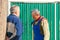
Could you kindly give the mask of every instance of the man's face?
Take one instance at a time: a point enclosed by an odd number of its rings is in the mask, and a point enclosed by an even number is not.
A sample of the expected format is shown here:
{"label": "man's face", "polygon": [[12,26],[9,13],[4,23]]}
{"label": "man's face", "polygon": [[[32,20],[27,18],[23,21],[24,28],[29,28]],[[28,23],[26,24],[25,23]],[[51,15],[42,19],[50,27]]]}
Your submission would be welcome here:
{"label": "man's face", "polygon": [[33,19],[36,19],[36,15],[35,12],[32,12],[32,15]]}
{"label": "man's face", "polygon": [[19,10],[18,6],[16,11],[17,13],[18,18],[20,14],[20,9]]}
{"label": "man's face", "polygon": [[40,16],[39,12],[32,12],[32,16],[34,20],[37,20]]}
{"label": "man's face", "polygon": [[14,13],[17,14],[15,15],[19,17],[20,13],[20,11],[19,7],[13,7],[14,11]]}

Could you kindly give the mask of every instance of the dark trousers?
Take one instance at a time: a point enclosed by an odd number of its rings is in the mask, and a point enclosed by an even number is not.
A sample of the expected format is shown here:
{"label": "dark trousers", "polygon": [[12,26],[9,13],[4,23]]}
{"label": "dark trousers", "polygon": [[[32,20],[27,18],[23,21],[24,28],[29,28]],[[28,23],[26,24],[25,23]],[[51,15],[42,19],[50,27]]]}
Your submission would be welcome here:
{"label": "dark trousers", "polygon": [[19,36],[16,36],[11,39],[9,40],[19,40]]}

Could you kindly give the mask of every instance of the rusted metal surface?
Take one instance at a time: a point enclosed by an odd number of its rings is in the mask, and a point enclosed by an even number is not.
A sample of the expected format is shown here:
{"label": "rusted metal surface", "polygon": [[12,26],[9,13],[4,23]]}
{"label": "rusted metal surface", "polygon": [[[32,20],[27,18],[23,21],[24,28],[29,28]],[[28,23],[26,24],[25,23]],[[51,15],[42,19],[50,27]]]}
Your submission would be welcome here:
{"label": "rusted metal surface", "polygon": [[0,0],[0,40],[5,40],[5,36],[6,30],[6,22],[7,10],[7,0]]}

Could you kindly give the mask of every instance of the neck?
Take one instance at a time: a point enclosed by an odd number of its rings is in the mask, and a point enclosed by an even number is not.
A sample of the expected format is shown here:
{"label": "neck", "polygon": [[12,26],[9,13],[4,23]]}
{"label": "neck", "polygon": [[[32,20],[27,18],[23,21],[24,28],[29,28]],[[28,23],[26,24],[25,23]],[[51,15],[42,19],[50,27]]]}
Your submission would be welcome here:
{"label": "neck", "polygon": [[11,13],[14,15],[18,17],[16,13]]}

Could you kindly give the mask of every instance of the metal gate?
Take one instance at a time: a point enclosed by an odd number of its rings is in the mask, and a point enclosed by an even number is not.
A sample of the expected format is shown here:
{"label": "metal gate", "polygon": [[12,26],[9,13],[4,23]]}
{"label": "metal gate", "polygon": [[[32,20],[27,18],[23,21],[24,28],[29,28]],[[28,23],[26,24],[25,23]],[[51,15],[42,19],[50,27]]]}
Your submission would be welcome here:
{"label": "metal gate", "polygon": [[57,3],[56,6],[56,35],[57,39],[55,40],[60,40],[60,3]]}
{"label": "metal gate", "polygon": [[54,25],[55,21],[54,16],[55,16],[55,12],[54,9],[55,11],[54,5],[55,7],[54,3],[28,3],[16,2],[11,2],[11,4],[9,5],[13,6],[11,5],[16,5],[20,7],[20,19],[22,20],[24,31],[22,37],[23,40],[32,40],[32,28],[31,23],[33,19],[32,18],[31,12],[33,9],[37,9],[40,10],[40,15],[44,16],[46,19],[47,17],[47,19],[49,23],[50,35],[50,40],[55,40],[54,36],[55,38],[55,33],[54,29],[55,31],[55,26]]}

